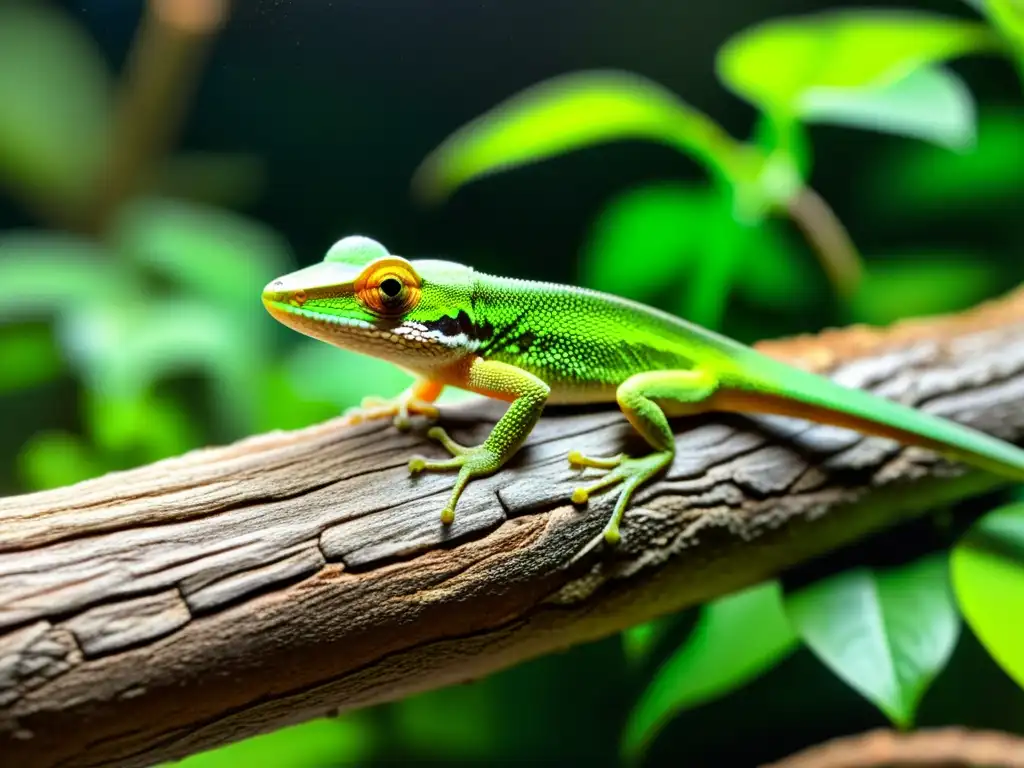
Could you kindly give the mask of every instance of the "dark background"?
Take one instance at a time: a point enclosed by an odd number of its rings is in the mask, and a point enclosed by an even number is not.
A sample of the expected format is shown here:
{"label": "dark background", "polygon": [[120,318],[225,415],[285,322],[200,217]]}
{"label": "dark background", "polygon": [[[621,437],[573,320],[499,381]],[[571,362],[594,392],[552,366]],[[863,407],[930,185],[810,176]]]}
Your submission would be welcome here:
{"label": "dark background", "polygon": [[[611,196],[639,182],[702,176],[696,164],[669,148],[627,141],[580,152],[481,181],[459,192],[448,205],[433,210],[415,204],[409,192],[409,178],[424,156],[457,127],[522,89],[554,75],[580,69],[605,68],[632,70],[666,86],[740,138],[751,134],[755,110],[726,90],[714,76],[714,54],[721,43],[739,30],[771,17],[831,9],[828,3],[726,0],[714,3],[608,0],[467,0],[388,2],[287,2],[248,0],[239,3],[215,46],[182,136],[180,148],[251,153],[264,161],[267,185],[250,212],[285,235],[302,263],[319,260],[330,244],[345,234],[362,233],[380,240],[396,253],[442,255],[486,269],[568,281],[575,272],[574,258],[588,224]],[[916,238],[917,227],[874,222],[860,214],[862,170],[876,165],[887,150],[907,140],[823,126],[813,128],[816,162],[811,181],[837,211],[864,252]],[[101,43],[113,68],[120,69],[138,20],[140,3],[123,0],[63,3]],[[1004,60],[975,58],[954,62],[980,102],[996,105],[1020,100],[1014,72]],[[853,7],[916,8],[969,18],[975,15],[963,2],[858,3]],[[998,248],[991,233],[956,220],[942,240]],[[934,241],[939,221],[925,223]]]}

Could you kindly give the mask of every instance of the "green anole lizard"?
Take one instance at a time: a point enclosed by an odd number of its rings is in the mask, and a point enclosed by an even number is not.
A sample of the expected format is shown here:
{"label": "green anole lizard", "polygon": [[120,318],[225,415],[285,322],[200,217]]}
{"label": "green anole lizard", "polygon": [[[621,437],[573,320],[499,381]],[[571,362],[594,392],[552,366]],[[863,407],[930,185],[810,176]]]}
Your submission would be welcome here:
{"label": "green anole lizard", "polygon": [[615,508],[597,541],[618,544],[622,517],[636,488],[663,470],[674,459],[675,439],[667,417],[715,410],[780,414],[846,428],[929,449],[993,473],[1024,481],[1024,450],[977,431],[781,363],[742,344],[658,310],[618,297],[580,288],[486,275],[462,264],[438,260],[406,260],[370,238],[352,236],[333,245],[322,262],[274,280],[263,290],[262,301],[274,319],[308,336],[394,363],[416,377],[412,386],[392,400],[369,398],[353,413],[357,419],[392,418],[399,429],[407,427],[411,413],[437,419],[434,402],[447,385],[511,403],[483,444],[460,446],[439,426],[428,431],[452,456],[442,461],[411,457],[410,472],[457,470],[457,479],[440,521],[452,524],[460,496],[471,479],[495,473],[516,453],[537,423],[546,404],[614,402],[653,449],[645,456],[588,457],[572,450],[567,457],[572,466],[608,470],[592,486],[575,488],[571,501],[583,505],[594,492],[621,485]]}

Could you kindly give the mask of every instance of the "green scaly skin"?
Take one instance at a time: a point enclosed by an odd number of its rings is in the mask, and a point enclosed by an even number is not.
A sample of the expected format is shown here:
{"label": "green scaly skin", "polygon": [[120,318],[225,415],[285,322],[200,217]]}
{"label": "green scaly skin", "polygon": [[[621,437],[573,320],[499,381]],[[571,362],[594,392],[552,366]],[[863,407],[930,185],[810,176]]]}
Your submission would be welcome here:
{"label": "green scaly skin", "polygon": [[547,404],[615,402],[654,450],[644,457],[589,457],[570,451],[570,464],[608,470],[595,484],[574,490],[572,501],[584,504],[593,492],[621,484],[616,506],[597,542],[618,543],[620,522],[634,490],[672,463],[676,442],[667,417],[716,410],[783,414],[848,428],[924,447],[1014,480],[1024,480],[1024,450],[979,432],[777,362],[744,345],[642,304],[581,288],[485,275],[461,264],[437,260],[404,260],[369,238],[348,237],[333,245],[323,262],[275,280],[264,289],[263,302],[275,319],[306,335],[394,363],[417,377],[412,386],[393,400],[370,398],[350,414],[353,419],[392,418],[400,429],[408,426],[410,414],[438,417],[433,404],[445,386],[454,386],[510,402],[510,406],[481,446],[460,446],[437,426],[429,431],[453,456],[440,462],[413,456],[409,464],[411,472],[457,470],[458,476],[441,522],[451,524],[461,492],[473,478],[495,473],[522,446]]}

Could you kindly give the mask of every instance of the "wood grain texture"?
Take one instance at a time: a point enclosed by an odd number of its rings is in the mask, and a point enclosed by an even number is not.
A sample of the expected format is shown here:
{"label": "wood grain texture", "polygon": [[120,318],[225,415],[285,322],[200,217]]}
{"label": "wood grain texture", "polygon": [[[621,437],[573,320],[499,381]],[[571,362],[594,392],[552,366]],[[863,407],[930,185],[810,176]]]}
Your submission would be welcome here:
{"label": "wood grain texture", "polygon": [[[781,569],[939,504],[994,488],[1001,480],[947,464],[931,454],[838,430],[778,418],[708,417],[677,421],[678,456],[663,479],[640,492],[624,526],[625,541],[614,557],[596,556],[567,569],[571,557],[603,526],[612,497],[597,497],[586,510],[566,503],[579,475],[565,461],[570,447],[602,455],[641,447],[617,410],[563,411],[550,410],[508,469],[469,486],[450,530],[437,519],[453,479],[449,474],[410,478],[405,465],[410,453],[443,454],[417,431],[402,434],[385,424],[351,426],[337,420],[295,432],[275,432],[57,490],[0,500],[0,757],[19,768],[114,765],[144,766],[334,711],[360,707],[487,674],[525,659],[605,636],[652,616],[695,604],[778,573]],[[765,352],[1021,443],[1024,433],[1024,292],[963,315],[905,324],[884,331],[856,328],[762,345]],[[446,410],[443,420],[460,442],[482,441],[500,408],[471,405]]]}

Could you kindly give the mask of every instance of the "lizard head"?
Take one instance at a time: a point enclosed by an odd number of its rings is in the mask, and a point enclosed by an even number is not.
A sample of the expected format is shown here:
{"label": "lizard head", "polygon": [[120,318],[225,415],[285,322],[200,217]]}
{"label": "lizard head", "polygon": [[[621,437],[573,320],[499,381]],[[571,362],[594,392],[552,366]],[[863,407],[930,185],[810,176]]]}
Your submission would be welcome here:
{"label": "lizard head", "polygon": [[348,349],[388,360],[415,371],[444,365],[465,356],[476,348],[472,307],[473,269],[462,265],[439,260],[409,260],[390,254],[383,245],[366,237],[352,236],[333,244],[322,262],[271,281],[261,294],[264,305],[274,318],[302,334]]}

